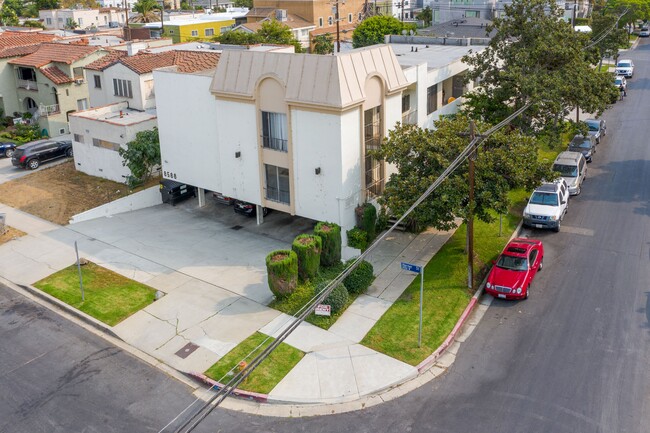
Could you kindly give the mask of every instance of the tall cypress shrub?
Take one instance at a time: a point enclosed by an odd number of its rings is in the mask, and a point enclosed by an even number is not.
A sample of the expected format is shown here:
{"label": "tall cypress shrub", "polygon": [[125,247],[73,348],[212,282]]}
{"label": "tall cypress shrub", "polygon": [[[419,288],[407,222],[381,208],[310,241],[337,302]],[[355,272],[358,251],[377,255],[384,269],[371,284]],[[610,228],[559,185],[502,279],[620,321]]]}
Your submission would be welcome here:
{"label": "tall cypress shrub", "polygon": [[367,232],[368,238],[368,242],[371,243],[375,239],[376,235],[377,209],[371,204],[367,202],[364,206],[362,221],[362,229]]}
{"label": "tall cypress shrub", "polygon": [[341,228],[337,224],[329,222],[319,222],[314,229],[314,233],[322,239],[322,251],[320,261],[323,266],[327,267],[336,265],[341,262],[341,246],[342,242],[341,235]]}
{"label": "tall cypress shrub", "polygon": [[306,281],[316,276],[319,270],[322,245],[322,241],[320,237],[312,234],[303,234],[296,237],[292,244],[292,249],[296,254],[298,258],[298,275],[301,280]]}
{"label": "tall cypress shrub", "polygon": [[298,280],[298,258],[295,252],[291,250],[276,250],[268,254],[266,258],[266,262],[268,278],[268,282],[271,292],[278,298],[283,298],[289,296],[296,288]]}

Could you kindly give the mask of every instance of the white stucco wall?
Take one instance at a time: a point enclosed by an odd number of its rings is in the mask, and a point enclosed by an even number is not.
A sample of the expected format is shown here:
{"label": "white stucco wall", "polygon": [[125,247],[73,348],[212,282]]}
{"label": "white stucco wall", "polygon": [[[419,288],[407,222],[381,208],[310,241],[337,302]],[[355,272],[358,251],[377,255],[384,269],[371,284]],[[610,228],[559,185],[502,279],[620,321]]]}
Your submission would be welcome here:
{"label": "white stucco wall", "polygon": [[[218,116],[216,115],[218,130],[217,141],[219,145],[218,161],[221,161],[222,179],[221,193],[256,204],[261,204],[262,191],[260,185],[260,172],[258,146],[257,110],[253,103],[230,101],[219,99],[216,104]],[[241,156],[237,159],[234,152],[241,152]]]}
{"label": "white stucco wall", "polygon": [[[85,71],[89,97],[89,107],[97,107],[109,104],[111,101],[107,95],[112,94],[112,82],[107,82],[103,71],[99,71],[87,69]],[[100,76],[101,88],[95,87],[95,81],[94,76],[96,75]]]}
{"label": "white stucco wall", "polygon": [[[293,153],[294,163],[293,167],[295,208],[296,214],[320,221],[326,221],[339,222],[338,199],[343,193],[342,183],[343,175],[342,171],[341,126],[340,116],[336,114],[328,114],[296,109],[292,109],[293,145]],[[315,168],[320,168],[320,174],[315,174]]]}
{"label": "white stucco wall", "polygon": [[[154,72],[154,80],[157,91],[156,98],[158,102],[157,112],[160,137],[163,176],[166,171],[177,176],[175,180],[214,191],[222,191],[222,176],[220,167],[234,160],[234,151],[226,162],[220,165],[219,152],[217,141],[217,102],[208,89],[212,79],[211,75],[181,74],[162,70]],[[237,125],[236,131],[249,129],[254,132],[254,128],[247,127],[248,118],[244,117],[238,118],[230,119],[231,125]],[[250,177],[250,173],[243,172],[245,176]]]}
{"label": "white stucco wall", "polygon": [[[152,74],[147,74],[139,75],[122,64],[118,63],[104,70],[104,79],[102,85],[107,103],[111,103],[123,101],[128,101],[130,107],[139,110],[143,110],[151,107],[146,107],[143,92],[142,84],[144,77],[151,80]],[[113,79],[131,80],[133,98],[122,97],[114,95]],[[92,84],[89,79],[89,87]]]}
{"label": "white stucco wall", "polygon": [[358,107],[340,114],[340,129],[338,133],[341,137],[341,176],[338,180],[341,184],[341,189],[338,198],[338,209],[339,215],[337,223],[343,227],[342,233],[345,241],[345,231],[353,227],[356,224],[354,210],[361,202],[362,198],[362,192],[363,170],[361,157],[362,147],[361,139],[362,135],[362,108]]}
{"label": "white stucco wall", "polygon": [[[118,151],[93,145],[93,138],[100,139],[120,144],[121,148],[136,137],[137,132],[153,129],[156,125],[156,119],[149,120],[131,125],[123,126],[77,116],[70,115],[70,131],[72,137],[75,165],[76,169],[90,175],[104,178],[122,183],[131,172],[121,164],[123,160],[119,155]],[[83,136],[83,143],[75,140],[75,134]],[[83,112],[78,113],[83,117]]]}

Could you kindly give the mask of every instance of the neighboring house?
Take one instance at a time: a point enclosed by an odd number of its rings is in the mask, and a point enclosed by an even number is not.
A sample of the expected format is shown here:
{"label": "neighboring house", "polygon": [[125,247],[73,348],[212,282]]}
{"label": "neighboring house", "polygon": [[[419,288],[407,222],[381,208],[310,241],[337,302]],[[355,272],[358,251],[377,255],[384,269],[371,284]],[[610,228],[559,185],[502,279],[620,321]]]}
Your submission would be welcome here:
{"label": "neighboring house", "polygon": [[192,51],[172,50],[155,53],[137,52],[137,44],[129,44],[130,50],[124,51],[112,51],[104,57],[86,66],[90,99],[92,108],[70,116],[70,131],[73,136],[73,145],[76,168],[88,174],[120,182],[124,182],[126,176],[130,174],[128,169],[123,166],[118,150],[134,139],[138,132],[152,129],[157,126],[155,92],[152,72],[155,68],[171,67],[180,72],[188,74],[215,68],[219,58],[219,53],[206,51]]}
{"label": "neighboring house", "polygon": [[[502,17],[505,13],[505,6],[512,4],[512,0],[449,0],[445,1],[433,0],[424,0],[424,7],[429,6],[432,10],[433,23],[443,23],[448,21],[459,20],[465,18],[480,18],[490,20],[498,17]],[[564,18],[570,21],[575,6],[576,10],[576,17],[586,17],[590,11],[589,1],[585,0],[580,0],[575,2],[567,2],[564,0],[557,0],[558,6],[565,11]]]}
{"label": "neighboring house", "polygon": [[23,108],[18,99],[18,94],[16,89],[15,72],[14,67],[8,64],[10,60],[30,54],[37,50],[40,43],[53,41],[56,36],[34,33],[30,33],[7,31],[0,33],[0,107],[3,111],[4,115],[13,115],[13,113],[24,112]]}
{"label": "neighboring house", "polygon": [[305,20],[298,16],[292,14],[288,14],[286,10],[276,9],[269,13],[267,17],[255,22],[251,22],[239,25],[232,30],[240,30],[251,33],[255,33],[260,30],[264,22],[275,20],[289,27],[293,35],[301,44],[303,48],[308,48],[310,45],[310,32],[314,30],[317,27],[309,21]]}
{"label": "neighboring house", "polygon": [[109,8],[104,8],[100,9],[63,9],[39,10],[39,17],[46,29],[62,29],[69,27],[69,23],[74,22],[78,28],[85,29],[93,26],[107,26],[112,22],[122,25],[126,22],[126,13],[123,9]]}
{"label": "neighboring house", "polygon": [[[253,9],[247,13],[248,23],[259,21],[268,17],[268,14],[277,9],[286,10],[288,14],[292,14],[312,23],[318,28],[332,28],[334,33],[336,27],[335,16],[336,8],[334,2],[319,0],[255,0]],[[340,24],[351,24],[358,25],[365,16],[366,7],[370,7],[367,0],[349,0],[339,2],[339,14]]]}
{"label": "neighboring house", "polygon": [[214,191],[272,209],[317,220],[337,222],[346,230],[355,226],[355,208],[366,201],[372,202],[383,193],[386,182],[394,167],[374,158],[371,154],[397,122],[411,123],[430,128],[439,116],[455,113],[462,102],[462,94],[473,86],[462,81],[467,68],[460,59],[472,49],[481,51],[482,47],[439,46],[409,43],[372,46],[331,56],[232,51],[223,51],[213,77],[161,69],[154,71],[157,93],[163,176],[199,187]]}
{"label": "neighboring house", "polygon": [[430,27],[418,30],[418,35],[427,36],[449,37],[456,38],[485,38],[494,36],[497,30],[493,30],[488,36],[486,29],[493,21],[481,18],[464,18],[437,24],[434,24]]}
{"label": "neighboring house", "polygon": [[[99,5],[103,8],[123,8],[124,6],[124,0],[98,0]],[[131,10],[137,1],[138,0],[126,0],[128,5],[128,8]]]}
{"label": "neighboring house", "polygon": [[211,39],[215,36],[219,36],[222,33],[233,28],[236,22],[234,18],[215,14],[206,14],[196,18],[172,19],[163,23],[161,34],[161,22],[143,23],[130,23],[129,26],[135,28],[142,28],[149,29],[151,38],[162,37],[166,37],[171,38],[174,43],[179,43],[199,39]]}
{"label": "neighboring house", "polygon": [[34,52],[11,60],[7,63],[14,68],[15,91],[21,112],[31,112],[34,122],[38,122],[44,135],[57,136],[68,132],[68,115],[74,111],[88,109],[88,88],[85,83],[84,66],[102,57],[106,52],[98,47],[72,44],[48,43],[42,43]]}

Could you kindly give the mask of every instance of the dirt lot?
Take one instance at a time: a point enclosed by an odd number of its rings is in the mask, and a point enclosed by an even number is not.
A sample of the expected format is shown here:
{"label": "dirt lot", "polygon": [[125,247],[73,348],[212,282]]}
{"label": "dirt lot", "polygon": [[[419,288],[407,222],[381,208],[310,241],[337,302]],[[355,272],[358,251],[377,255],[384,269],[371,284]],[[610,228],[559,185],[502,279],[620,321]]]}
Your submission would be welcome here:
{"label": "dirt lot", "polygon": [[[0,185],[0,202],[23,211],[55,223],[63,225],[68,224],[70,218],[74,215],[128,195],[130,192],[127,185],[87,175],[75,170],[73,161],[69,161],[62,164],[57,165],[5,183]],[[159,180],[155,179],[148,182],[148,186],[156,184]]]}
{"label": "dirt lot", "polygon": [[6,230],[4,234],[0,235],[0,245],[10,241],[14,239],[25,235],[26,233],[12,227],[6,226]]}

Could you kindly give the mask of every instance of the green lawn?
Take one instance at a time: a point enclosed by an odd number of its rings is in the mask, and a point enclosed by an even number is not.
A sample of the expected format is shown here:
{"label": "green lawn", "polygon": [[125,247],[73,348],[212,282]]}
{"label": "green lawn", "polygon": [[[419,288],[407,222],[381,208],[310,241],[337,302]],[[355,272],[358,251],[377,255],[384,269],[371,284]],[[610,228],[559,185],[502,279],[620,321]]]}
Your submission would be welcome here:
{"label": "green lawn", "polygon": [[[312,299],[315,294],[315,289],[324,287],[330,281],[340,274],[346,268],[342,262],[340,265],[327,268],[323,268],[319,269],[318,276],[312,281],[300,283],[294,292],[289,297],[282,299],[275,299],[269,306],[269,307],[293,316],[298,314],[300,308],[308,303]],[[329,316],[317,316],[313,313],[306,318],[307,322],[327,330],[359,295],[354,294],[350,294],[347,304],[339,311]]]}
{"label": "green lawn", "polygon": [[[266,394],[270,392],[303,357],[303,352],[282,342],[238,387],[239,389]],[[243,360],[249,363],[266,347],[274,340],[263,334],[256,332],[238,345],[205,372],[207,376],[221,383],[227,383],[236,373],[238,364]]]}
{"label": "green lawn", "polygon": [[82,302],[80,290],[78,272],[76,264],[55,273],[37,282],[34,286],[89,315],[109,325],[113,326],[154,301],[156,291],[152,288],[127,278],[93,263],[89,263],[81,267],[85,298]]}

